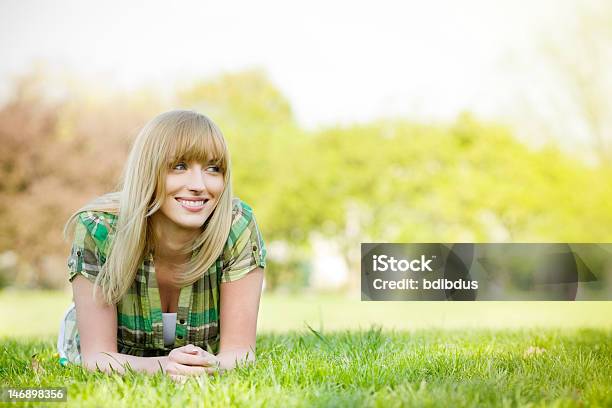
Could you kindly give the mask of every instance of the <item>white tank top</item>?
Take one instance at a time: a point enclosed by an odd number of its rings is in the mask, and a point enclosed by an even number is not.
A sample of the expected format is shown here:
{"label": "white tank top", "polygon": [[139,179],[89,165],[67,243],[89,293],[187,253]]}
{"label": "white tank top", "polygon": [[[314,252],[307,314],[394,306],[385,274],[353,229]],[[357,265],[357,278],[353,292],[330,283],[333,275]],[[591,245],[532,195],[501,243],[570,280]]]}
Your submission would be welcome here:
{"label": "white tank top", "polygon": [[174,344],[175,338],[176,323],[177,313],[162,313],[163,325],[163,330],[164,346],[166,347],[170,346]]}

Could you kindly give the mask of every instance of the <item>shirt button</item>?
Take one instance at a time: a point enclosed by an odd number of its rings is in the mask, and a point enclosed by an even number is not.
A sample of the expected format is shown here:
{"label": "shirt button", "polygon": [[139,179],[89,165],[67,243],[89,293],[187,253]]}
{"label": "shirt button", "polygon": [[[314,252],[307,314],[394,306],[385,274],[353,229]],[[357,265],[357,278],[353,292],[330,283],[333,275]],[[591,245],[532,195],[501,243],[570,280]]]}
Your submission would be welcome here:
{"label": "shirt button", "polygon": [[184,324],[185,322],[185,320],[183,319],[181,319],[179,320],[180,324]]}
{"label": "shirt button", "polygon": [[252,251],[257,251],[257,245],[253,245],[252,249],[254,250]]}
{"label": "shirt button", "polygon": [[182,335],[178,335],[177,338],[177,339],[182,340],[183,338],[183,336]]}
{"label": "shirt button", "polygon": [[81,256],[81,251],[77,251],[77,256]]}

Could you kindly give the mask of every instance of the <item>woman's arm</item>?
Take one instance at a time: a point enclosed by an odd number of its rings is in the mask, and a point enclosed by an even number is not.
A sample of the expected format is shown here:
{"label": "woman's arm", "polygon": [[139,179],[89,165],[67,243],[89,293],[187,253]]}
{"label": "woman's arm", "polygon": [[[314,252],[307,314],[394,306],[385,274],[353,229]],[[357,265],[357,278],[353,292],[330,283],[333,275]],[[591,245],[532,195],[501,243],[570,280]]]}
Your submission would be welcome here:
{"label": "woman's arm", "polygon": [[94,284],[82,276],[77,276],[72,282],[73,292],[77,315],[77,324],[80,337],[81,358],[83,367],[93,371],[98,369],[106,373],[116,372],[120,374],[125,373],[128,364],[134,370],[152,374],[158,371],[166,372],[173,378],[182,376],[206,374],[213,371],[211,367],[216,366],[217,362],[215,357],[206,353],[198,353],[198,348],[192,345],[188,345],[172,350],[169,356],[153,357],[141,357],[117,353],[117,315],[115,306],[105,304],[98,293],[97,299],[93,299],[93,292]]}
{"label": "woman's arm", "polygon": [[93,296],[94,284],[82,276],[76,276],[72,282],[73,294],[77,317],[77,323],[80,339],[81,358],[83,367],[94,371],[98,368],[102,371],[109,373],[113,371],[124,374],[126,362],[135,370],[154,373],[166,365],[167,357],[140,357],[117,353],[117,314],[115,306],[106,304],[102,301],[99,290],[96,300]]}
{"label": "woman's arm", "polygon": [[168,356],[154,357],[141,357],[113,352],[99,352],[88,356],[88,358],[83,360],[83,366],[92,371],[98,370],[108,373],[116,372],[120,374],[124,374],[128,366],[134,370],[153,374],[158,371],[165,372],[165,367],[167,364]]}
{"label": "woman's arm", "polygon": [[248,273],[245,277],[233,282],[222,282],[220,288],[220,317],[221,327],[219,352],[217,356],[221,368],[226,370],[234,368],[239,362],[251,362],[255,360],[255,354],[257,319],[263,280],[263,270],[260,266]]}

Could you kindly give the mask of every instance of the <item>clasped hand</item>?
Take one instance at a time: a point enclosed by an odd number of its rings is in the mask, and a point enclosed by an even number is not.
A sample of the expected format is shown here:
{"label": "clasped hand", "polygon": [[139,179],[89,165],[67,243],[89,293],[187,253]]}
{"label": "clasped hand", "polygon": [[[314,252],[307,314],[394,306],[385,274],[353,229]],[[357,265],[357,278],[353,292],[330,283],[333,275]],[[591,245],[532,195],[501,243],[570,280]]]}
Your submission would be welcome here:
{"label": "clasped hand", "polygon": [[165,368],[166,373],[176,382],[185,382],[189,376],[197,376],[205,374],[212,374],[219,371],[219,361],[216,356],[195,345],[189,344],[172,350],[167,357]]}

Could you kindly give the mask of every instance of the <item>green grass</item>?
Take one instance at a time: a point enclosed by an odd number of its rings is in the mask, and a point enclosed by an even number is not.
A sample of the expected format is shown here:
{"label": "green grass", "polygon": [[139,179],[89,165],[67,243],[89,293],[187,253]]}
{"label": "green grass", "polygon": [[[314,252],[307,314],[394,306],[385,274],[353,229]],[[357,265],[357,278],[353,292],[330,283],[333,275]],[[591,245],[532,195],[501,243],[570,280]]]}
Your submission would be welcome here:
{"label": "green grass", "polygon": [[68,386],[68,406],[180,406],[187,404],[202,406],[382,406],[612,406],[612,302],[361,302],[354,297],[302,295],[298,296],[265,295],[262,301],[256,365],[215,377],[194,379],[183,385],[176,384],[161,375],[130,373],[123,377],[85,371],[76,366],[60,367],[55,356],[55,336],[62,311],[71,300],[67,292],[10,292],[0,292],[0,309],[4,311],[0,324],[0,381],[5,386]]}
{"label": "green grass", "polygon": [[568,331],[554,330],[421,330],[409,332],[373,330],[323,333],[309,331],[261,335],[258,340],[258,360],[256,365],[211,378],[193,379],[183,385],[176,384],[159,374],[154,377],[132,372],[123,377],[87,372],[76,366],[62,368],[54,356],[53,339],[33,340],[3,339],[0,360],[0,376],[6,386],[68,386],[68,406],[182,406],[186,404],[225,407],[229,405],[273,407],[302,406],[545,406],[612,406],[612,371],[610,360],[612,353],[612,334],[610,330],[578,329]]}

